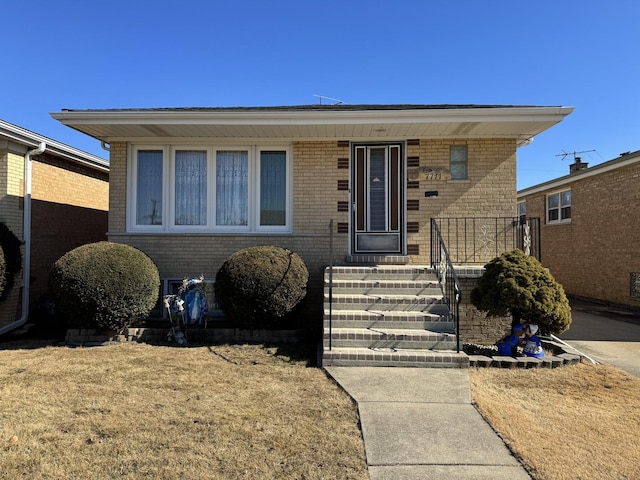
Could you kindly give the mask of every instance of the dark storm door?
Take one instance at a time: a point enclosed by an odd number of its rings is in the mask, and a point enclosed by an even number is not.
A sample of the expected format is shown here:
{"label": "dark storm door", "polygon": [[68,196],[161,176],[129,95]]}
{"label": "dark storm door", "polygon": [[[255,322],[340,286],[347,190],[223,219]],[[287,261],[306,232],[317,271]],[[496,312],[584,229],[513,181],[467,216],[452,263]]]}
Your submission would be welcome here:
{"label": "dark storm door", "polygon": [[393,254],[398,255],[403,254],[404,246],[403,223],[403,160],[401,144],[390,145],[357,145],[353,147],[352,190],[353,219],[352,228],[352,251],[354,255],[373,254]]}

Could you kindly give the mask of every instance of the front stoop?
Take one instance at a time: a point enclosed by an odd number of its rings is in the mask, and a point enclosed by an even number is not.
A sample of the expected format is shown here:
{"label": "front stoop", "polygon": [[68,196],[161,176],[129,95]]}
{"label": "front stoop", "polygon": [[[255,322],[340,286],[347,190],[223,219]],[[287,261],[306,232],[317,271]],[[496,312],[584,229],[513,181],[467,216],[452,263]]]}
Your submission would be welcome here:
{"label": "front stoop", "polygon": [[453,324],[450,320],[449,311],[443,300],[442,290],[435,274],[428,266],[378,265],[374,266],[335,266],[331,275],[328,268],[325,273],[324,329],[322,366],[367,366],[444,367],[465,368],[469,366],[469,357],[465,354],[456,352],[456,339]]}

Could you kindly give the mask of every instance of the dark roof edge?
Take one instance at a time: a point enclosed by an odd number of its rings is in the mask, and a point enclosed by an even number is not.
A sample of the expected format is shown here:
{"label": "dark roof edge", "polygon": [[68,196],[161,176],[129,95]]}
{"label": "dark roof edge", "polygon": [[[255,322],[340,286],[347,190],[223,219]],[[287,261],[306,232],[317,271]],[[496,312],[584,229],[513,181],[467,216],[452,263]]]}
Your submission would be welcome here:
{"label": "dark roof edge", "polygon": [[[544,107],[531,105],[486,105],[464,104],[459,105],[453,104],[363,104],[341,104],[331,105],[319,105],[263,106],[208,107],[173,107],[151,108],[120,108],[98,109],[61,109],[62,112],[174,112],[222,112],[265,111],[269,112],[290,111],[371,111],[434,110],[475,109],[520,108],[548,108],[549,106]],[[553,108],[561,106],[550,106]]]}
{"label": "dark roof edge", "polygon": [[581,178],[581,177],[594,175],[612,169],[617,168],[618,164],[625,164],[630,161],[630,163],[640,162],[640,150],[623,153],[618,157],[593,166],[585,169],[581,170],[550,180],[522,189],[517,191],[517,196],[526,195],[547,189],[556,185],[559,186]]}

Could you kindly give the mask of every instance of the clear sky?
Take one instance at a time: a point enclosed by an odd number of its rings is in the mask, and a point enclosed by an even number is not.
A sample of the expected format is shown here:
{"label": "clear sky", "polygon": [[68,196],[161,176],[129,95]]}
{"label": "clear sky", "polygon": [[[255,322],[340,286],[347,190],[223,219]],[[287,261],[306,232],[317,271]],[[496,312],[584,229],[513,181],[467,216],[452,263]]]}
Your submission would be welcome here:
{"label": "clear sky", "polygon": [[20,0],[2,4],[2,41],[0,45],[0,118],[46,136],[105,158],[98,141],[67,128],[48,115],[61,109],[110,108],[254,106],[317,104],[319,94],[349,103],[482,104],[558,106],[573,106],[577,109],[560,124],[538,136],[529,146],[518,149],[518,189],[524,188],[567,174],[574,155],[563,159],[562,152],[576,152],[592,166],[617,157],[622,152],[640,150],[640,2],[633,0],[540,0],[532,2],[513,0],[386,1],[368,0],[279,1],[237,0],[224,2],[213,0],[152,1]]}

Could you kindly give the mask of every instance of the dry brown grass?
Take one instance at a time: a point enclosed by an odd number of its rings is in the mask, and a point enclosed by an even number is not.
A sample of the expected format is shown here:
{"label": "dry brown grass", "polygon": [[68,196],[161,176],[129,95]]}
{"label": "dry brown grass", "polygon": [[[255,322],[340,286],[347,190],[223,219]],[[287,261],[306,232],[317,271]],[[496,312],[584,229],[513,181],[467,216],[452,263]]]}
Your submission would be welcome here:
{"label": "dry brown grass", "polygon": [[176,348],[135,344],[124,344],[97,348],[48,348],[0,350],[0,478],[59,479],[288,479],[368,479],[356,408],[348,397],[321,370],[279,355],[275,350],[255,346]]}
{"label": "dry brown grass", "polygon": [[640,479],[640,379],[610,366],[580,364],[556,369],[471,369],[472,397],[479,410],[537,480]]}

